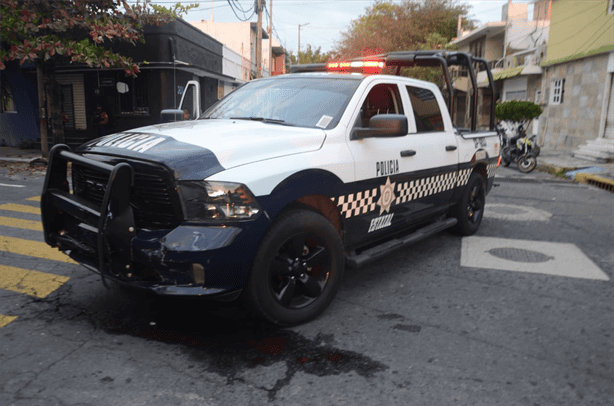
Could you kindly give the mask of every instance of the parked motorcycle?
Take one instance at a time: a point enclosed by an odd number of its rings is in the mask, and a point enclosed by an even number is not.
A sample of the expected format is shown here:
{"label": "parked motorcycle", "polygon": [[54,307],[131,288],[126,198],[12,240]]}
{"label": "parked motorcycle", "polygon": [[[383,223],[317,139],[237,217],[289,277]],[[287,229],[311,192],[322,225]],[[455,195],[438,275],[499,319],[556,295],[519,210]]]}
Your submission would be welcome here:
{"label": "parked motorcycle", "polygon": [[540,149],[536,141],[536,135],[527,138],[526,131],[521,123],[516,129],[516,134],[511,138],[507,138],[502,127],[498,126],[498,129],[501,135],[501,151],[502,163],[504,167],[509,166],[511,162],[515,162],[519,170],[523,173],[528,173],[534,170],[537,165],[537,157],[540,153]]}

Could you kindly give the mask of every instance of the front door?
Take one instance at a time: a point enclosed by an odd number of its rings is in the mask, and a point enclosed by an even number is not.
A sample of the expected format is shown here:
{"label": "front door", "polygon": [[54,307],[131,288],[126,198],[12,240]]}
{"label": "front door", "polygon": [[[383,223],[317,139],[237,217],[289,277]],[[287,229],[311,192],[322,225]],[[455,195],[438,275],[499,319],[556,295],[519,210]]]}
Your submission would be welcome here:
{"label": "front door", "polygon": [[[356,120],[356,126],[367,127],[370,117],[379,114],[406,114],[409,125],[409,134],[399,137],[352,139],[347,141],[355,161],[356,181],[355,187],[362,198],[368,197],[369,204],[359,213],[354,212],[346,224],[351,245],[373,239],[378,234],[385,235],[447,208],[453,192],[457,176],[458,153],[456,149],[456,140],[453,130],[444,131],[444,122],[435,93],[428,89],[406,86],[401,87],[392,83],[377,83],[368,91]],[[445,125],[452,127],[448,119]]]}

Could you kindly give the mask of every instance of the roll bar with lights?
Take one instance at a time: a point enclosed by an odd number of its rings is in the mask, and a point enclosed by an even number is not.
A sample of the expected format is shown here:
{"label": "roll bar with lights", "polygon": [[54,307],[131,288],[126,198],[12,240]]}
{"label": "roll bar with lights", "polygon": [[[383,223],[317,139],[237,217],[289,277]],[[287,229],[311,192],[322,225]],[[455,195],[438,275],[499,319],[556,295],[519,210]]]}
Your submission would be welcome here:
{"label": "roll bar with lights", "polygon": [[495,128],[495,89],[492,74],[485,59],[475,57],[467,53],[455,51],[435,51],[409,51],[393,52],[345,61],[335,61],[327,63],[296,65],[290,67],[290,73],[318,72],[349,73],[376,74],[381,72],[385,68],[396,67],[394,75],[400,75],[402,67],[441,67],[443,72],[445,82],[449,90],[448,105],[450,112],[454,112],[453,104],[454,98],[454,89],[452,85],[449,70],[450,66],[466,67],[472,84],[473,93],[471,97],[470,113],[471,119],[471,131],[476,131],[477,123],[478,89],[476,75],[476,68],[481,65],[487,73],[488,83],[491,93],[491,102],[489,126],[492,132]]}

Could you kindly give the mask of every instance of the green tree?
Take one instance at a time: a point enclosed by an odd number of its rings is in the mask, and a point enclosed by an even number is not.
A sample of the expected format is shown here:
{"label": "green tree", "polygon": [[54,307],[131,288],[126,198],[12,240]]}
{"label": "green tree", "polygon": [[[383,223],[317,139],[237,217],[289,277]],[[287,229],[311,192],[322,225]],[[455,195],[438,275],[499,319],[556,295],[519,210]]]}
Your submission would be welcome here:
{"label": "green tree", "polygon": [[342,38],[333,53],[340,58],[353,58],[387,52],[424,49],[445,49],[450,40],[456,36],[458,16],[461,15],[464,28],[473,28],[473,21],[467,19],[470,7],[462,4],[458,4],[453,0],[405,0],[399,4],[395,3],[391,0],[376,0],[375,4],[367,8],[365,14],[351,22],[349,30],[342,33]]}
{"label": "green tree", "polygon": [[330,58],[330,53],[321,53],[321,46],[315,49],[309,44],[307,44],[305,52],[298,52],[298,58],[293,54],[290,55],[291,63],[294,64],[303,64],[322,63],[328,61]]}
{"label": "green tree", "polygon": [[[152,4],[150,0],[138,1],[130,6],[125,0],[0,0],[0,13],[2,20],[0,27],[0,70],[5,69],[7,63],[23,64],[31,61],[36,64],[38,73],[39,103],[42,120],[44,116],[44,100],[48,100],[51,110],[47,118],[49,122],[54,142],[64,142],[64,134],[59,107],[59,87],[55,79],[55,68],[70,63],[82,64],[99,69],[122,68],[129,77],[139,73],[139,66],[128,56],[117,53],[112,50],[112,45],[123,41],[133,44],[140,42],[144,43],[143,27],[149,24],[159,25],[172,21],[198,4],[184,6],[179,3],[168,7]],[[41,143],[43,147],[43,154],[47,154],[46,125],[41,125]]]}

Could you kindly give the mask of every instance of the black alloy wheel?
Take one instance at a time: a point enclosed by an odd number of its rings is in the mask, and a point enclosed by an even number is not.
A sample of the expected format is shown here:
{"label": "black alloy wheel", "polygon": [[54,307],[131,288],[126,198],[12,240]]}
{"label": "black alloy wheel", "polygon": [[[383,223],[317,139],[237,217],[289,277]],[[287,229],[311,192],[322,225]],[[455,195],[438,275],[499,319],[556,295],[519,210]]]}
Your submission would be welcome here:
{"label": "black alloy wheel", "polygon": [[340,285],[345,263],[343,248],[339,234],[330,222],[319,213],[308,210],[292,210],[280,215],[272,225],[262,242],[253,264],[246,289],[247,299],[252,310],[265,319],[282,326],[297,325],[313,319],[323,312],[333,299]]}
{"label": "black alloy wheel", "polygon": [[479,173],[473,172],[469,179],[462,196],[460,202],[456,205],[452,211],[453,216],[458,219],[458,223],[453,227],[453,231],[466,236],[474,234],[478,230],[481,223],[484,212],[485,204],[485,180]]}
{"label": "black alloy wheel", "polygon": [[316,233],[299,233],[289,238],[280,246],[276,256],[270,263],[270,287],[276,300],[283,306],[290,309],[297,309],[307,306],[319,297],[327,283],[331,265],[330,260],[330,254],[325,244]]}

